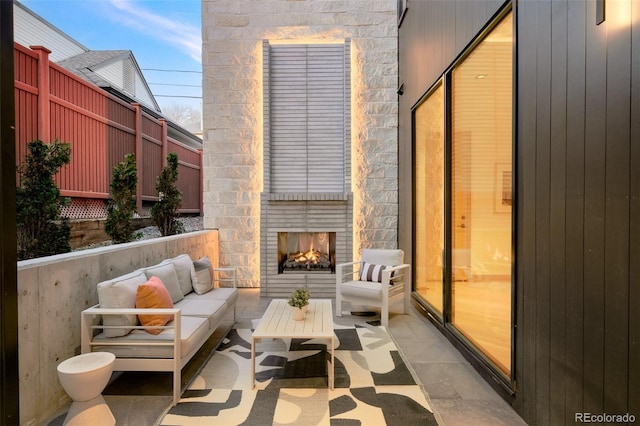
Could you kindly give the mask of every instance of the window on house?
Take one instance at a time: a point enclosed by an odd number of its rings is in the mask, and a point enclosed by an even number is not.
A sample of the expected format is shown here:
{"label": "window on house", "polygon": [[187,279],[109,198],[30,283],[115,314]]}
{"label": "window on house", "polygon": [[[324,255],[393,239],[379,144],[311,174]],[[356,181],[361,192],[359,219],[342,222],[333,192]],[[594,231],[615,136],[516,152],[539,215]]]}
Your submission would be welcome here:
{"label": "window on house", "polygon": [[494,27],[443,76],[444,83],[438,83],[414,110],[414,213],[415,247],[414,256],[415,290],[421,303],[441,318],[445,327],[450,328],[507,377],[512,374],[512,319],[513,175],[512,170],[513,126],[513,14],[509,11],[500,22]]}
{"label": "window on house", "polygon": [[416,263],[414,268],[415,274],[415,290],[441,315],[443,311],[443,266],[444,240],[444,122],[444,90],[442,84],[438,84],[415,111],[415,231],[416,235],[415,250]]}
{"label": "window on house", "polygon": [[511,356],[512,208],[511,204],[512,146],[512,89],[513,57],[512,14],[510,13],[482,40],[464,60],[453,69],[451,125],[452,148],[451,207],[452,239],[452,323],[505,373],[509,374],[511,369]]}

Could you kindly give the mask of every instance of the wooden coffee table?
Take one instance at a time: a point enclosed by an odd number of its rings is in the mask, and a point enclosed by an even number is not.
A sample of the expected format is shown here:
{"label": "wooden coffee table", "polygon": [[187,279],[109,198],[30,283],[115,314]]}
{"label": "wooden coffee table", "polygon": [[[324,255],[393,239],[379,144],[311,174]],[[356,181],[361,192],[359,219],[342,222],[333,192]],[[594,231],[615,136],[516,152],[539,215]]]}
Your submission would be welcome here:
{"label": "wooden coffee table", "polygon": [[334,354],[335,336],[333,326],[332,304],[330,299],[311,299],[308,308],[305,320],[296,321],[291,318],[291,308],[288,304],[286,299],[274,299],[270,303],[252,336],[251,347],[251,381],[252,389],[255,388],[255,347],[257,342],[264,338],[274,338],[325,339],[329,340],[330,358],[328,369],[328,384],[330,389],[334,389]]}

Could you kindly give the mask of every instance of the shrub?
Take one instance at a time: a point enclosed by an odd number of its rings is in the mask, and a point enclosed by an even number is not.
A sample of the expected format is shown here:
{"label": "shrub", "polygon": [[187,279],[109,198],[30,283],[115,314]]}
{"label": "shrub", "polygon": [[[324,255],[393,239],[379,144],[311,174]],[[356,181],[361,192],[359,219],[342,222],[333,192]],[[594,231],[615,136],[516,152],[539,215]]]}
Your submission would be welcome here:
{"label": "shrub", "polygon": [[18,260],[47,256],[72,251],[69,243],[70,237],[70,228],[67,217],[60,218],[61,207],[70,201],[60,197],[60,192],[53,177],[62,166],[70,162],[70,145],[56,140],[52,143],[48,144],[38,140],[33,141],[28,144],[28,153],[24,162],[18,169],[21,179],[22,186],[16,189],[16,209],[18,256]]}
{"label": "shrub", "polygon": [[134,228],[131,220],[136,210],[136,199],[137,171],[134,154],[126,154],[124,161],[119,163],[113,168],[112,175],[112,179],[110,185],[111,201],[108,206],[107,217],[105,225],[105,231],[112,239],[114,243],[123,243],[131,241],[139,237],[139,234],[134,234]]}
{"label": "shrub", "polygon": [[182,193],[176,186],[178,175],[178,158],[176,153],[170,153],[167,157],[167,164],[161,172],[156,181],[156,190],[160,199],[152,206],[151,215],[158,229],[163,236],[174,235],[182,232],[183,228],[182,224],[176,220],[182,200]]}

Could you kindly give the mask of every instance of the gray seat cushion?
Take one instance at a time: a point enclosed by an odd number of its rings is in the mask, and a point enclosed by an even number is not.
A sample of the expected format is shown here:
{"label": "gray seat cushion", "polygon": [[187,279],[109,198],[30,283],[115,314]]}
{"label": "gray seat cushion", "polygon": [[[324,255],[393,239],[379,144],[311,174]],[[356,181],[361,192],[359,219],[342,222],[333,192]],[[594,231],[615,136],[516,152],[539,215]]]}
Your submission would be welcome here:
{"label": "gray seat cushion", "polygon": [[181,309],[182,317],[201,317],[209,319],[209,326],[212,328],[216,326],[227,310],[227,304],[224,300],[205,299],[199,296],[196,298],[192,298],[184,299],[175,305],[174,307]]}
{"label": "gray seat cushion", "polygon": [[237,288],[214,288],[214,289],[202,295],[192,294],[185,296],[185,299],[206,300],[219,300],[226,301],[230,306],[236,303],[238,296],[238,292]]}
{"label": "gray seat cushion", "polygon": [[378,282],[366,281],[349,281],[341,284],[340,288],[343,295],[357,297],[363,299],[369,299],[379,301],[382,296],[382,284]]}
{"label": "gray seat cushion", "polygon": [[[156,336],[141,329],[137,329],[125,336],[112,338],[106,337],[103,332],[94,338],[94,342],[98,342],[126,344],[122,346],[98,345],[93,347],[91,351],[105,351],[113,353],[120,358],[173,358],[173,348],[169,346],[129,346],[125,343],[149,343],[167,341],[172,341],[174,337],[174,329],[166,329]],[[199,347],[209,331],[210,327],[208,319],[203,317],[189,317],[181,316],[181,350],[182,356],[190,351]],[[167,324],[172,325],[173,321]]]}

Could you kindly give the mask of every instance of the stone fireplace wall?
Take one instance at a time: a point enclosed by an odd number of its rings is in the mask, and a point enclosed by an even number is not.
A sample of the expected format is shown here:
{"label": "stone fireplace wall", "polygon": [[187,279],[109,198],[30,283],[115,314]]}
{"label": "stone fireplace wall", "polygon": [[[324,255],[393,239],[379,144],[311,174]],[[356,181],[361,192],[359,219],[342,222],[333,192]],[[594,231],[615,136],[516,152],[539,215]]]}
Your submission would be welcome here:
{"label": "stone fireplace wall", "polygon": [[284,274],[278,272],[278,233],[285,230],[291,232],[336,232],[336,263],[347,262],[353,258],[352,248],[353,224],[352,214],[353,198],[351,194],[312,194],[316,197],[307,196],[304,201],[292,193],[287,197],[263,193],[262,197],[261,246],[261,279],[260,283],[261,295],[271,297],[287,297],[294,288],[306,286],[315,297],[335,298],[335,274],[307,272]]}
{"label": "stone fireplace wall", "polygon": [[[297,207],[312,216],[312,223],[322,224],[321,220],[337,221],[328,229],[320,225],[318,231],[341,232],[337,244],[338,261],[350,260],[366,247],[393,248],[397,247],[398,199],[397,106],[398,69],[397,60],[397,0],[318,1],[314,0],[202,0],[203,35],[204,219],[206,228],[219,230],[221,266],[238,266],[239,285],[245,287],[262,287],[265,271],[261,246],[277,238],[276,214],[271,209]],[[351,44],[351,187],[342,199],[312,200],[273,200],[264,192],[263,130],[263,40],[271,40],[312,43],[348,39]],[[345,210],[344,215],[323,215],[321,207],[324,203]],[[265,205],[270,205],[270,214],[263,215]],[[336,276],[328,274],[332,282]]]}

